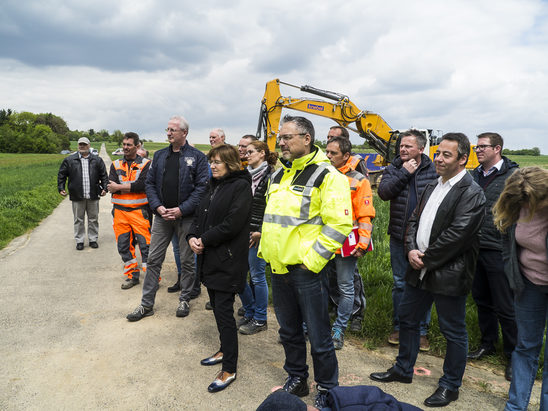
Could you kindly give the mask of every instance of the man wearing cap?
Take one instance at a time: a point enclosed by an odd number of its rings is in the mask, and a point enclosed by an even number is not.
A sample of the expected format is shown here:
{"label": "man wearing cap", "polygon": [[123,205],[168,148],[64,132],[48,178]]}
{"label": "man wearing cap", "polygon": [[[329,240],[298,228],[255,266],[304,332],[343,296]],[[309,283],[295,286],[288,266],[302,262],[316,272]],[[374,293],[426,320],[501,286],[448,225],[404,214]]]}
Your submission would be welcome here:
{"label": "man wearing cap", "polygon": [[106,195],[108,177],[105,165],[101,157],[90,154],[90,142],[88,138],[82,136],[78,141],[78,151],[64,159],[60,167],[58,175],[58,191],[62,196],[66,196],[65,185],[68,177],[68,192],[72,205],[74,220],[74,233],[77,250],[83,250],[85,233],[85,217],[87,213],[89,247],[98,249],[98,227],[99,197]]}

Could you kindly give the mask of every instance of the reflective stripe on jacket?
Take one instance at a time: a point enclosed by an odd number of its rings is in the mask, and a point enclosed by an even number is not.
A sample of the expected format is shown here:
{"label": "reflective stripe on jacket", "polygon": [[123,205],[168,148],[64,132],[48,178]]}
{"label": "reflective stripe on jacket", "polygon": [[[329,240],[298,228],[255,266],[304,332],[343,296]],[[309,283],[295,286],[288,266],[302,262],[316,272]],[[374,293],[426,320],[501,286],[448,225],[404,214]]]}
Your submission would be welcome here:
{"label": "reflective stripe on jacket", "polygon": [[[128,162],[124,159],[118,159],[114,161],[113,166],[118,177],[120,184],[129,183],[135,183],[139,178],[144,168],[150,161],[149,159],[144,159],[138,156],[135,161],[132,162],[130,167],[128,167]],[[112,203],[118,205],[130,208],[134,208],[141,207],[148,204],[146,193],[143,191],[139,192],[119,193],[112,193]]]}
{"label": "reflective stripe on jacket", "polygon": [[333,167],[323,152],[314,146],[312,153],[295,160],[290,166],[284,165],[272,175],[267,192],[267,202],[262,229],[262,235],[259,248],[259,255],[269,263],[273,273],[283,274],[288,272],[287,265],[305,264],[309,270],[318,273],[333,256],[334,252],[340,247],[352,229],[351,204],[349,185],[346,178]]}
{"label": "reflective stripe on jacket", "polygon": [[[358,228],[358,232],[359,238],[356,247],[365,250],[368,248],[371,238],[372,224],[372,220],[375,216],[375,210],[373,204],[373,196],[369,180],[361,173],[354,170],[357,163],[353,157],[350,157],[346,164],[337,169],[347,177],[350,187],[352,206],[352,212],[353,226]],[[337,249],[337,253],[341,252]]]}

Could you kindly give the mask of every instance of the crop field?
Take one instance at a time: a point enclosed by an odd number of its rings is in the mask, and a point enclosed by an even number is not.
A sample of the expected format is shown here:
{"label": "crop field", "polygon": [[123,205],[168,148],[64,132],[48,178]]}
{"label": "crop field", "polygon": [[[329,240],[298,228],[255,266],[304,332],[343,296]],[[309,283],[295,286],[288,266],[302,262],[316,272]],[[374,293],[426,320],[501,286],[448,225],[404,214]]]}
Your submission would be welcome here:
{"label": "crop field", "polygon": [[0,249],[4,248],[12,239],[23,234],[28,230],[34,228],[43,218],[47,217],[63,198],[57,192],[57,174],[64,155],[51,154],[0,154]]}

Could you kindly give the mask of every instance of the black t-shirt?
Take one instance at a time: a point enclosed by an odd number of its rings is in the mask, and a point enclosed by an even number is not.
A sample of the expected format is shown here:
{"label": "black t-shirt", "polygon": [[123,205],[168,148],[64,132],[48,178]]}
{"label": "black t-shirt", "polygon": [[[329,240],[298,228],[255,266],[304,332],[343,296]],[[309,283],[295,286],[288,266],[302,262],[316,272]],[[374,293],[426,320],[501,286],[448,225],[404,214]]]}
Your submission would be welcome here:
{"label": "black t-shirt", "polygon": [[179,164],[180,152],[173,152],[170,148],[170,152],[166,159],[163,180],[162,194],[164,202],[164,207],[171,208],[179,206],[178,194],[179,192]]}

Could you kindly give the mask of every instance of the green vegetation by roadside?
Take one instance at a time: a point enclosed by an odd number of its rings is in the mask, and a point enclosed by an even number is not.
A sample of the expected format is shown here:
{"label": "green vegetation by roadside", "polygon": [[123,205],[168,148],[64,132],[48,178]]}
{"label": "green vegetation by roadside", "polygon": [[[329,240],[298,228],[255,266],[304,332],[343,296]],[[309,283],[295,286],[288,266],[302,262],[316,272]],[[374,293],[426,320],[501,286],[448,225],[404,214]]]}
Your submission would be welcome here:
{"label": "green vegetation by roadside", "polygon": [[[57,190],[56,177],[61,162],[64,156],[44,154],[0,154],[0,228],[0,249],[4,248],[12,239],[37,226],[43,218],[47,217],[62,199]],[[373,234],[374,250],[359,260],[359,268],[364,284],[367,301],[365,316],[361,332],[354,334],[360,341],[370,349],[386,344],[387,337],[392,328],[392,277],[390,261],[389,238],[386,233],[389,219],[389,203],[381,200],[375,195],[374,200],[376,211]],[[472,350],[480,345],[480,336],[477,320],[477,309],[470,295],[467,302],[466,319],[469,336],[469,346]],[[437,315],[434,307],[432,311],[432,319],[429,335],[432,354],[441,355],[445,352],[445,341],[437,324]],[[548,169],[548,156],[510,156],[522,166],[539,165]],[[506,361],[502,353],[501,343],[499,341],[498,355],[490,357],[484,361],[502,368]],[[166,146],[168,143],[156,143],[146,142],[145,147],[152,152]],[[106,148],[109,154],[117,148],[118,144],[108,142]],[[196,147],[204,151],[209,150],[209,145],[203,144]],[[541,367],[537,374],[543,373]]]}
{"label": "green vegetation by roadside", "polygon": [[548,155],[519,155],[511,154],[506,156],[516,162],[520,167],[537,166],[548,169]]}
{"label": "green vegetation by roadside", "polygon": [[0,154],[0,249],[4,248],[12,239],[23,234],[38,225],[43,218],[47,217],[63,198],[57,192],[57,174],[64,155],[54,154]]}

